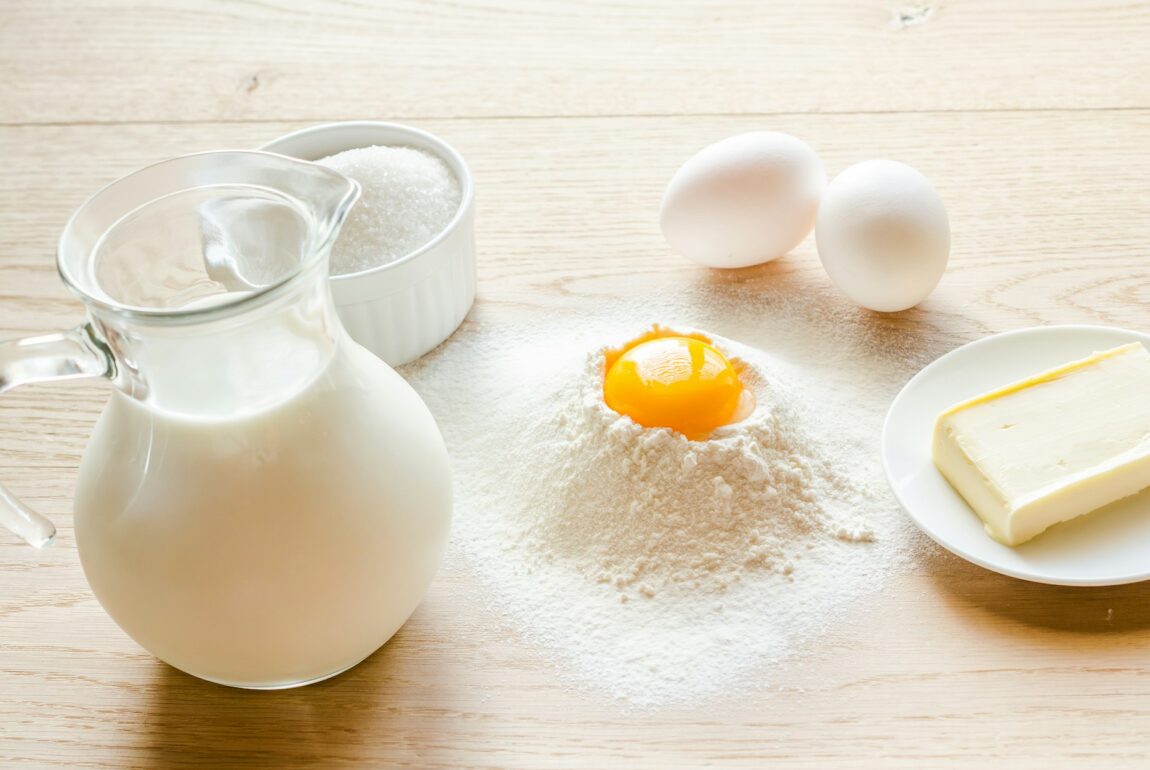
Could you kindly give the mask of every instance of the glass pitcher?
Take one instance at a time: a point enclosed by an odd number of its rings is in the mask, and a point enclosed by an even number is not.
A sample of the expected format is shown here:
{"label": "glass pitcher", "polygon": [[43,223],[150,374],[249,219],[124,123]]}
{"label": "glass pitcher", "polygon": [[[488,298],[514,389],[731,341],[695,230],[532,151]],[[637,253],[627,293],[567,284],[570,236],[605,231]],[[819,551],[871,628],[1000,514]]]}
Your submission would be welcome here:
{"label": "glass pitcher", "polygon": [[[232,151],[195,154],[158,163],[115,182],[87,201],[68,222],[58,246],[60,276],[86,305],[87,320],[71,332],[0,344],[0,392],[25,383],[80,377],[107,377],[115,386],[81,460],[74,501],[75,535],[85,575],[101,604],[121,627],[149,652],[187,673],[227,685],[267,689],[302,685],[332,676],[360,662],[390,638],[419,603],[441,561],[451,516],[451,486],[447,454],[436,424],[420,398],[393,370],[348,338],[334,310],[327,280],[329,250],[359,192],[356,183],[325,167],[269,153]],[[35,546],[52,541],[53,525],[0,488],[0,521]]]}

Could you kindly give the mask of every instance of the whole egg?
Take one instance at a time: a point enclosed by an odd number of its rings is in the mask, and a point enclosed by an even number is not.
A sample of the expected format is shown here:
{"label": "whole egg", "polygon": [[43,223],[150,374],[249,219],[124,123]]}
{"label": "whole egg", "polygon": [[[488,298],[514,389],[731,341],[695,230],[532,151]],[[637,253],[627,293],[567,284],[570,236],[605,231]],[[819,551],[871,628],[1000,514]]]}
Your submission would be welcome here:
{"label": "whole egg", "polygon": [[785,133],[758,131],[736,135],[705,147],[686,161],[673,175],[663,196],[659,221],[668,245],[693,261],[714,268],[737,268],[768,262],[786,253],[800,243],[813,228],[821,194],[826,185],[825,167],[811,146]]}

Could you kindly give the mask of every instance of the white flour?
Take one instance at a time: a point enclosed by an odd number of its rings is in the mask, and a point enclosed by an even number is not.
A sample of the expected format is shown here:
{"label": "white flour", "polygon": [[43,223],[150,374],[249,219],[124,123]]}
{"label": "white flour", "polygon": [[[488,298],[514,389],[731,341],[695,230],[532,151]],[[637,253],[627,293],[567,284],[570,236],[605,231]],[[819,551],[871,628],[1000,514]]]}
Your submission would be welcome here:
{"label": "white flour", "polygon": [[536,473],[521,493],[533,518],[523,537],[525,565],[540,568],[563,561],[591,581],[615,586],[622,602],[639,595],[648,599],[670,592],[685,596],[718,595],[747,575],[766,571],[790,576],[810,537],[829,534],[857,540],[871,539],[870,531],[856,519],[861,493],[822,459],[797,426],[798,419],[777,383],[754,361],[754,352],[725,340],[714,339],[724,355],[746,365],[742,378],[758,399],[755,411],[744,421],[718,429],[707,441],[690,441],[670,429],[646,429],[608,408],[602,398],[603,349],[587,356],[582,372],[563,385],[519,439],[534,448]]}
{"label": "white flour", "polygon": [[763,316],[786,315],[790,335],[779,349],[820,353],[816,366],[804,366],[715,336],[720,349],[744,361],[759,404],[747,422],[721,429],[707,442],[690,442],[669,430],[645,430],[607,409],[601,398],[601,348],[641,333],[649,322],[687,320],[706,330],[708,317],[681,298],[599,317],[557,315],[526,330],[506,321],[490,329],[473,320],[445,346],[404,372],[437,416],[452,454],[457,486],[457,514],[452,543],[489,591],[491,606],[528,640],[536,644],[572,683],[641,706],[687,703],[769,683],[771,672],[842,621],[854,603],[882,588],[884,576],[899,564],[905,522],[890,501],[878,464],[877,440],[882,410],[915,362],[913,352],[871,381],[855,367],[850,380],[832,378],[852,356],[877,354],[836,344],[824,330],[835,318],[786,305],[754,312],[747,298],[731,303],[735,288],[705,302],[733,328],[742,312],[761,327]]}

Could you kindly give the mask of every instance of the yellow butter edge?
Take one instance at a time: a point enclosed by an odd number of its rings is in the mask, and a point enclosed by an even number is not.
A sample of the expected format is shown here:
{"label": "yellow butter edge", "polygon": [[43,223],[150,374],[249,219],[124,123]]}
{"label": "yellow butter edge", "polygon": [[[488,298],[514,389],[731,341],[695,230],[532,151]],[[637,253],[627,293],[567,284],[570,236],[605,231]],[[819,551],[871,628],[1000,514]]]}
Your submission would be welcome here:
{"label": "yellow butter edge", "polygon": [[1068,373],[1099,361],[1118,356],[1137,349],[1145,350],[1141,342],[1135,341],[1107,350],[1093,353],[1087,357],[1066,363],[958,403],[943,411],[936,420],[936,428],[945,419],[959,412],[980,404],[995,400],[1019,391],[1055,380]]}

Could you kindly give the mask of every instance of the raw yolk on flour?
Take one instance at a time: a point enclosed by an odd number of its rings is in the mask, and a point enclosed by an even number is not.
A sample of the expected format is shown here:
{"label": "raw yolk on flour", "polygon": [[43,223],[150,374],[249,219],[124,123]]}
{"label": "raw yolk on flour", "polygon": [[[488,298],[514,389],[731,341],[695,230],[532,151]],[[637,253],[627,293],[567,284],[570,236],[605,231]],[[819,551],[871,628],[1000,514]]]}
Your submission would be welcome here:
{"label": "raw yolk on flour", "polygon": [[706,339],[699,336],[677,335],[656,330],[617,351],[608,354],[604,385],[604,400],[610,408],[643,426],[671,428],[694,440],[704,438],[715,429],[744,418],[753,406],[750,392],[746,390],[734,365]]}

